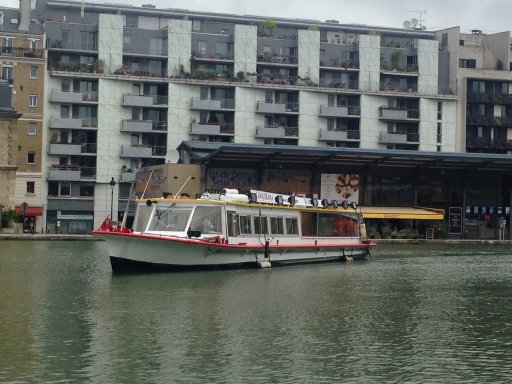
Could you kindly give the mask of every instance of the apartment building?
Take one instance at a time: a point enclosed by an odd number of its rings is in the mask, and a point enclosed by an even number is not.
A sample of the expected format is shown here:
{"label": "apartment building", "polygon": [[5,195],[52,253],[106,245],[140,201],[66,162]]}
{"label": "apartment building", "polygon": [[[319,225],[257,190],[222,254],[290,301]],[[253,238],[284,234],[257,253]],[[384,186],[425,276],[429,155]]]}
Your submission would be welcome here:
{"label": "apartment building", "polygon": [[43,214],[46,198],[46,182],[43,178],[43,164],[44,156],[42,144],[43,140],[43,124],[44,88],[46,58],[44,47],[44,34],[42,24],[30,18],[30,2],[21,2],[22,9],[12,9],[0,8],[0,56],[1,78],[9,83],[9,92],[12,96],[12,108],[21,115],[17,123],[16,177],[15,190],[11,198],[14,199],[16,210],[22,211],[25,206],[25,230],[39,230],[44,227]]}
{"label": "apartment building", "polygon": [[435,32],[369,27],[318,21],[214,14],[181,10],[72,2],[56,0],[32,2],[31,18],[43,22],[47,39],[48,69],[46,73],[44,159],[47,164],[47,192],[46,227],[49,232],[88,232],[113,210],[114,220],[125,208],[136,168],[174,161],[176,148],[184,141],[224,142],[251,145],[277,145],[452,152],[456,151],[456,123],[457,97],[449,91],[448,61],[443,65]]}
{"label": "apartment building", "polygon": [[463,152],[472,152],[506,154],[510,154],[512,150],[512,71],[511,39],[509,31],[491,34],[485,34],[480,30],[473,30],[469,33],[461,33],[459,26],[437,32],[441,52],[449,52],[449,60],[450,74],[449,87],[457,90],[460,97],[457,109],[456,150]]}

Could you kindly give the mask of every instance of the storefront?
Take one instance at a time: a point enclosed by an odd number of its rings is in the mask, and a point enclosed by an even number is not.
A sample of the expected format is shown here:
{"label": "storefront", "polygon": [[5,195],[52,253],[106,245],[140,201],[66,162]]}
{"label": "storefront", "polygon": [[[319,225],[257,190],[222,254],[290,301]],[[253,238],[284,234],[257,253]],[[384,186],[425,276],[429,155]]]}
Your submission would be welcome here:
{"label": "storefront", "polygon": [[374,226],[381,236],[411,229],[417,232],[419,237],[424,237],[429,229],[435,229],[435,237],[478,239],[512,238],[510,224],[510,208],[512,204],[512,157],[501,155],[383,150],[367,150],[348,148],[326,148],[308,147],[244,145],[223,143],[183,142],[178,149],[183,159],[203,166],[203,185],[214,192],[222,188],[236,188],[243,192],[253,189],[259,189],[285,193],[300,193],[323,196],[327,193],[342,200],[355,201],[362,207],[423,207],[444,211],[444,219],[393,217],[368,218],[369,227]]}

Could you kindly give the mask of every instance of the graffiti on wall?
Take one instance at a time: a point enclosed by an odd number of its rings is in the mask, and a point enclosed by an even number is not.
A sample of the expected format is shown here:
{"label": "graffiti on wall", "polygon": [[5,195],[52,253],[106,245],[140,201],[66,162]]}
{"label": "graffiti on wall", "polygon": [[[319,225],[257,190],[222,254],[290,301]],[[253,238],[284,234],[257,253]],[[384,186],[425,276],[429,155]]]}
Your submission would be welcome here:
{"label": "graffiti on wall", "polygon": [[233,188],[238,189],[242,194],[252,189],[258,189],[258,171],[254,170],[247,170],[227,168],[212,168],[207,170],[206,175],[206,189],[213,192],[219,192],[224,188]]}

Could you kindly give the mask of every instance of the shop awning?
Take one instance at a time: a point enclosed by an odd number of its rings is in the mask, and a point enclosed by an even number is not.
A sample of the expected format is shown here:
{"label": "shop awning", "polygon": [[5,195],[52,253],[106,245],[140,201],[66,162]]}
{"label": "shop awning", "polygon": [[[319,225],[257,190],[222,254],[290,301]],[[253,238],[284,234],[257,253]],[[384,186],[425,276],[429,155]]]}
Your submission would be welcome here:
{"label": "shop awning", "polygon": [[[25,216],[42,216],[43,212],[43,208],[41,207],[34,207],[30,206],[26,208],[25,212]],[[22,213],[22,209],[21,206],[16,206],[15,208],[16,212]]]}
{"label": "shop awning", "polygon": [[375,207],[361,206],[360,208],[365,219],[405,219],[428,220],[444,220],[444,210],[427,208],[411,207]]}

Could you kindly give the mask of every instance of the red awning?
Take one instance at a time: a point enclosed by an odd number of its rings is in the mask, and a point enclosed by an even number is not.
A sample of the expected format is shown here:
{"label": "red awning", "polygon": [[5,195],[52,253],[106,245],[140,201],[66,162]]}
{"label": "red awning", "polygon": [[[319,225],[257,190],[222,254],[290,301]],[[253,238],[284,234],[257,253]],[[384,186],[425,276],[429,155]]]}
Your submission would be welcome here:
{"label": "red awning", "polygon": [[[36,207],[28,206],[25,212],[25,216],[42,216],[43,212],[43,208],[41,207]],[[16,212],[22,213],[22,211],[21,206],[16,206],[15,208]]]}

